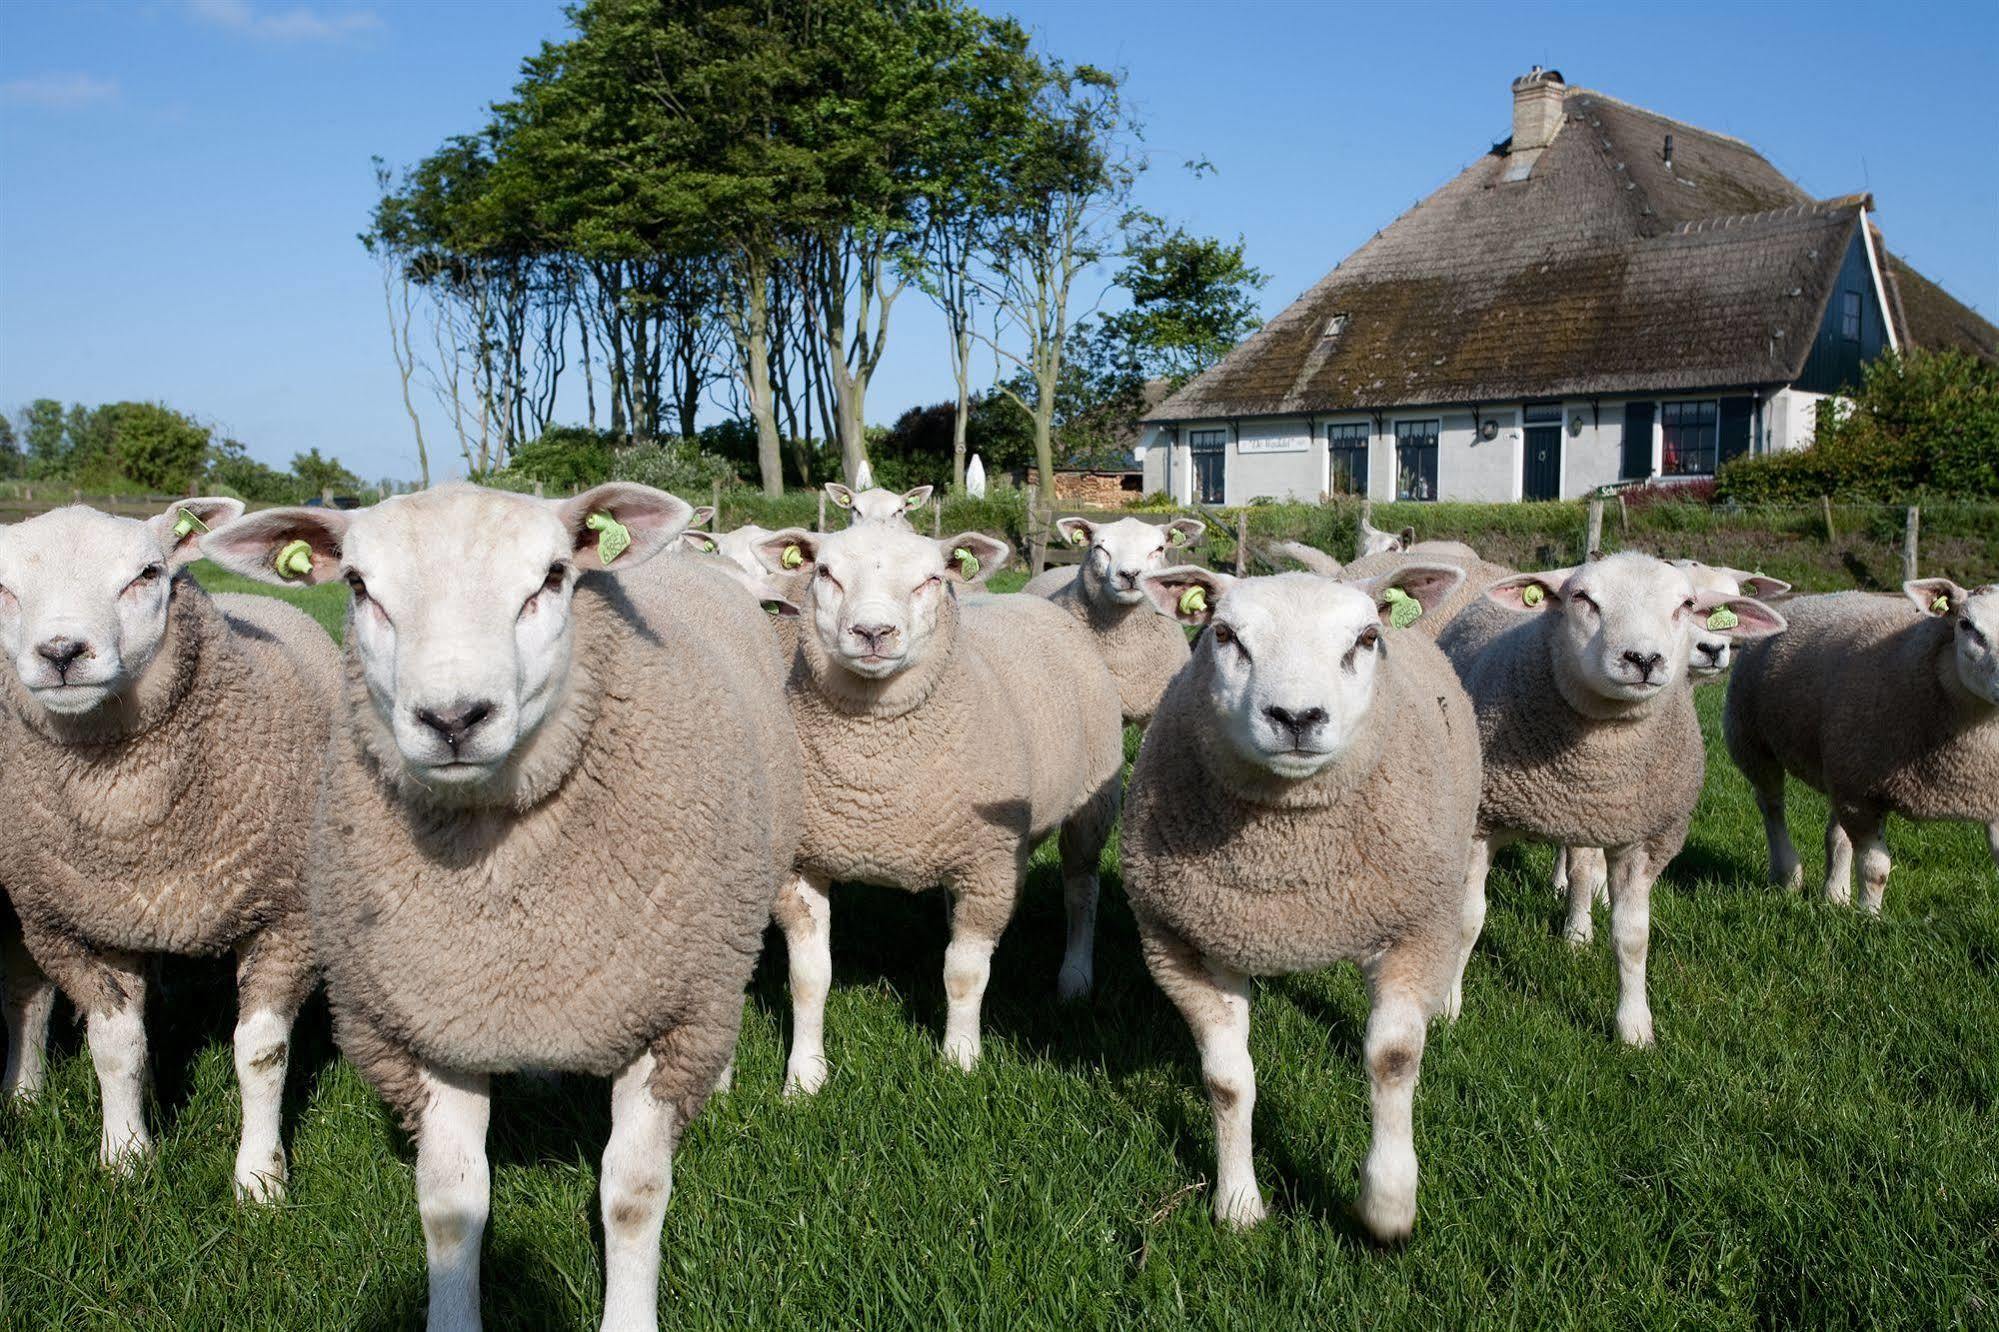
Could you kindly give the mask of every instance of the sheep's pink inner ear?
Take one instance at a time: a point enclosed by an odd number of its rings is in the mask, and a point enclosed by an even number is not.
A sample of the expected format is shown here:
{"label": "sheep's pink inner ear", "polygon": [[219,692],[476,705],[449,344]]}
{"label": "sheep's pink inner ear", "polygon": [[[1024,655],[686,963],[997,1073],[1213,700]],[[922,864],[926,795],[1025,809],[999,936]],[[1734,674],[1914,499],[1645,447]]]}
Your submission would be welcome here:
{"label": "sheep's pink inner ear", "polygon": [[946,577],[954,581],[967,583],[986,578],[1004,565],[1010,553],[1010,547],[1004,542],[982,533],[967,531],[951,537],[938,539],[936,544],[944,560]]}
{"label": "sheep's pink inner ear", "polygon": [[194,497],[174,503],[163,513],[147,521],[158,538],[172,568],[177,569],[200,558],[200,540],[202,536],[241,517],[245,508],[242,501],[225,497]]}
{"label": "sheep's pink inner ear", "polygon": [[1143,575],[1140,585],[1157,611],[1184,624],[1205,625],[1210,621],[1219,601],[1234,580],[1230,576],[1193,566],[1180,566]]}
{"label": "sheep's pink inner ear", "polygon": [[1093,538],[1093,527],[1087,520],[1075,517],[1061,518],[1056,523],[1056,530],[1066,543],[1078,546],[1087,545]]}
{"label": "sheep's pink inner ear", "polygon": [[799,529],[786,529],[770,535],[757,543],[754,548],[759,564],[772,574],[789,577],[811,566],[816,560],[818,543],[814,535]]}
{"label": "sheep's pink inner ear", "polygon": [[1966,590],[1948,578],[1932,578],[1908,581],[1903,584],[1904,595],[1925,615],[1949,616],[1960,612],[1968,594]]}
{"label": "sheep's pink inner ear", "polygon": [[1542,574],[1520,574],[1501,580],[1490,587],[1486,593],[1488,599],[1513,610],[1524,612],[1542,612],[1557,604],[1560,583],[1551,582]]}
{"label": "sheep's pink inner ear", "polygon": [[1696,595],[1694,614],[1703,622],[1718,609],[1726,609],[1736,618],[1736,624],[1724,630],[1712,630],[1739,641],[1758,639],[1782,632],[1787,628],[1787,621],[1773,609],[1752,598],[1719,593],[1701,593]]}
{"label": "sheep's pink inner ear", "polygon": [[1740,577],[1739,584],[1742,594],[1756,598],[1766,598],[1780,595],[1791,590],[1791,583],[1761,575],[1752,575]]}
{"label": "sheep's pink inner ear", "polygon": [[[649,486],[626,482],[613,482],[596,486],[568,500],[556,501],[559,515],[571,535],[577,565],[585,570],[614,567],[621,571],[640,565],[666,549],[688,525],[694,514],[693,507],[678,497]],[[608,562],[602,556],[606,531],[590,526],[592,518],[600,515],[618,524],[628,539],[628,544],[610,546],[615,552]]]}
{"label": "sheep's pink inner ear", "polygon": [[[314,585],[328,581],[338,573],[349,516],[338,509],[286,508],[261,511],[230,522],[199,538],[199,551],[226,569],[263,582],[281,585]],[[293,558],[286,559],[287,568],[280,570],[278,561],[289,552],[295,557],[301,548],[310,564],[302,573],[293,567]]]}

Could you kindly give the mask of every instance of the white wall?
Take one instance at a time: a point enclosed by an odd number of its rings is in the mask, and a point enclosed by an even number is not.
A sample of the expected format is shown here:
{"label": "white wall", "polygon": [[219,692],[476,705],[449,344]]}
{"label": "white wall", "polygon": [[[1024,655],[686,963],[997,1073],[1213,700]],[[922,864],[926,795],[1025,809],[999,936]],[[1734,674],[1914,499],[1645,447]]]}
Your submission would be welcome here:
{"label": "white wall", "polygon": [[1481,439],[1473,414],[1443,412],[1439,454],[1439,495],[1442,500],[1505,502],[1521,498],[1521,461],[1523,442],[1516,413],[1499,409],[1481,409],[1478,419],[1497,419],[1501,427],[1493,440]]}
{"label": "white wall", "polygon": [[1313,439],[1310,420],[1302,417],[1242,421],[1231,433],[1227,465],[1226,504],[1243,505],[1260,496],[1314,503],[1319,499],[1324,471],[1324,444]]}
{"label": "white wall", "polygon": [[1819,405],[1831,396],[1792,388],[1785,388],[1772,395],[1765,406],[1765,452],[1774,452],[1806,448],[1813,442]]}

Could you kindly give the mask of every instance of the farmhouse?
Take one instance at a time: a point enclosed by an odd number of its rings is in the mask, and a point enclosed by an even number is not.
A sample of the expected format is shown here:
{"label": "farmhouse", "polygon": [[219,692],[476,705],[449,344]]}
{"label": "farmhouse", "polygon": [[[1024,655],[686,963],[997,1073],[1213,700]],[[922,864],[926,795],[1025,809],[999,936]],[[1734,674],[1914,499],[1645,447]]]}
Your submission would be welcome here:
{"label": "farmhouse", "polygon": [[1818,402],[1856,383],[1863,363],[1889,348],[1954,346],[1999,359],[1999,331],[1886,250],[1868,194],[1815,201],[1746,143],[1628,105],[1537,68],[1512,84],[1512,135],[1388,226],[1222,361],[1147,413],[1139,446],[1147,492],[1166,490],[1182,502],[1241,504],[1256,498],[1359,494],[1382,500],[1569,498],[1616,481],[1711,476],[1721,461],[1808,444]]}

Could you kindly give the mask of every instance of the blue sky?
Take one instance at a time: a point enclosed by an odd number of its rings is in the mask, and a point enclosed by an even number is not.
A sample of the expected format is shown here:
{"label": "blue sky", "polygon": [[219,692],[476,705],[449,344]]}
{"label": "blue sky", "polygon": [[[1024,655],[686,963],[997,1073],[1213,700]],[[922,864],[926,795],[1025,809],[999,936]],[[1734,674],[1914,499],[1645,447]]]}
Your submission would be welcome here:
{"label": "blue sky", "polygon": [[[371,199],[370,154],[407,162],[480,122],[484,104],[507,93],[521,57],[564,30],[560,5],[539,0],[71,0],[11,0],[0,7],[0,411],[41,395],[70,400],[160,399],[216,423],[273,463],[316,445],[371,477],[414,475],[373,265],[355,241]],[[1999,304],[1999,5],[1760,4],[1504,5],[1197,3],[1182,0],[990,0],[1028,23],[1057,55],[1126,69],[1152,163],[1141,201],[1200,232],[1247,238],[1250,259],[1271,275],[1264,312],[1275,312],[1374,232],[1508,133],[1509,79],[1536,63],[1561,69],[1570,81],[1749,141],[1816,196],[1872,189],[1891,247],[1991,318]],[[899,309],[868,416],[886,422],[906,406],[949,396],[940,324],[913,295]],[[1199,157],[1218,169],[1196,181],[1180,165]]]}

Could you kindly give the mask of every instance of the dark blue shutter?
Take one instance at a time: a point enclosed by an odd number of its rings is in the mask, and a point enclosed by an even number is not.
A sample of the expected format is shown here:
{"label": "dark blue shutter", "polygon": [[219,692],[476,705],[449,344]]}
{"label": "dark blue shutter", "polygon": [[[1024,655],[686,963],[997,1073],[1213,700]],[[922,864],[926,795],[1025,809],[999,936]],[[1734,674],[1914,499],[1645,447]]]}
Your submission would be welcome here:
{"label": "dark blue shutter", "polygon": [[1644,479],[1652,474],[1652,431],[1655,403],[1649,402],[1627,402],[1625,409],[1621,479]]}
{"label": "dark blue shutter", "polygon": [[1719,405],[1718,463],[1724,463],[1747,454],[1751,449],[1752,423],[1755,412],[1755,399],[1750,397],[1723,397]]}

